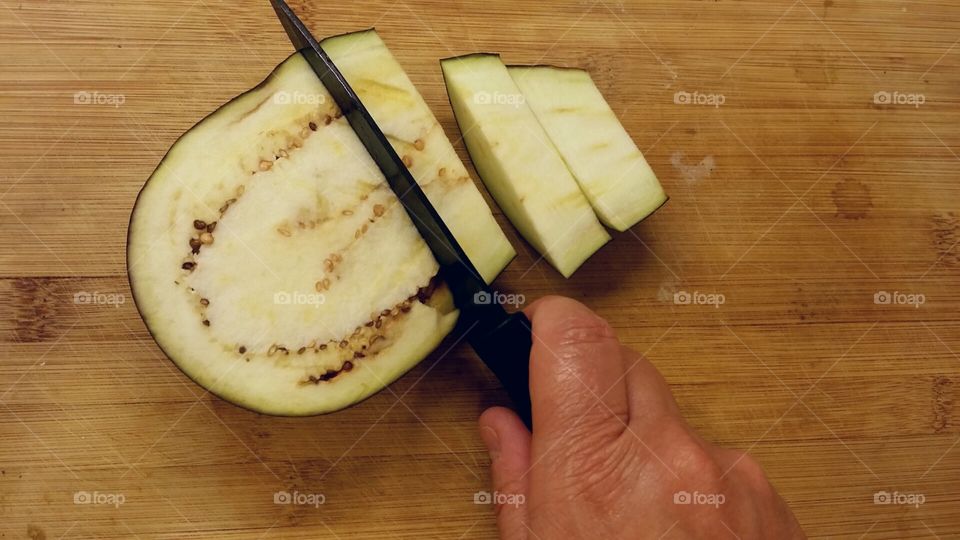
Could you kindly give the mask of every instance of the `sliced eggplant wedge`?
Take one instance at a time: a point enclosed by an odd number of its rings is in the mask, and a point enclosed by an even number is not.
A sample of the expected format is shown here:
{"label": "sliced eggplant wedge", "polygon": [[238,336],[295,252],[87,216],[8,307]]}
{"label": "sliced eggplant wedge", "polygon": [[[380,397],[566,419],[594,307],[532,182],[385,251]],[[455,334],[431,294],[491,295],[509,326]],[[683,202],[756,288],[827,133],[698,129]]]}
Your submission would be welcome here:
{"label": "sliced eggplant wedge", "polygon": [[594,83],[588,72],[583,70],[548,66],[509,66],[509,72],[532,110],[571,171],[600,219],[606,226],[623,232],[651,214],[666,202],[667,198],[655,174]]}
{"label": "sliced eggplant wedge", "polygon": [[474,54],[440,61],[450,101],[474,165],[487,188],[521,234],[540,253],[565,277],[569,277],[575,270],[610,238],[592,210],[589,202],[531,109],[527,106],[519,89],[498,56],[491,54]]}
{"label": "sliced eggplant wedge", "polygon": [[[159,346],[187,375],[212,392],[236,404],[267,414],[306,415],[335,411],[364,399],[389,384],[425,357],[454,326],[458,313],[444,284],[436,279],[438,266],[404,210],[334,102],[302,56],[295,54],[280,65],[263,83],[220,108],[179,138],[144,186],[134,207],[128,233],[128,273],[138,309]],[[476,220],[460,211],[458,194],[448,210],[441,182],[430,197],[470,254],[478,254],[475,264],[491,276],[505,263],[504,248],[478,245],[504,235],[492,220]],[[481,258],[490,253],[498,254],[495,262]]]}
{"label": "sliced eggplant wedge", "polygon": [[484,279],[490,283],[517,254],[497,224],[488,205],[474,183],[440,124],[417,89],[377,33],[373,29],[324,39],[321,45],[341,71],[425,192]]}

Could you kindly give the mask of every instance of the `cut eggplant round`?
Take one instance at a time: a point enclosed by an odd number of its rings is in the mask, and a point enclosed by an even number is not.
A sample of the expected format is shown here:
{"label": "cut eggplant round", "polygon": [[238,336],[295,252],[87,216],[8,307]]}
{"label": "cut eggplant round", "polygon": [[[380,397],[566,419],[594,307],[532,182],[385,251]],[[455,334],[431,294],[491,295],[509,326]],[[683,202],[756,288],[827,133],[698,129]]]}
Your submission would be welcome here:
{"label": "cut eggplant round", "polygon": [[[296,53],[279,66],[263,83],[220,108],[178,139],[141,191],[133,210],[128,235],[128,271],[136,305],[158,345],[188,376],[212,392],[236,404],[267,414],[308,415],[334,411],[358,402],[389,384],[429,354],[454,326],[458,313],[444,284],[436,279],[437,263],[369,155],[303,57]],[[494,230],[470,231],[470,239],[504,235],[492,220]],[[483,246],[465,245],[466,252],[483,253]],[[468,218],[446,215],[441,203],[437,211],[449,220]]]}

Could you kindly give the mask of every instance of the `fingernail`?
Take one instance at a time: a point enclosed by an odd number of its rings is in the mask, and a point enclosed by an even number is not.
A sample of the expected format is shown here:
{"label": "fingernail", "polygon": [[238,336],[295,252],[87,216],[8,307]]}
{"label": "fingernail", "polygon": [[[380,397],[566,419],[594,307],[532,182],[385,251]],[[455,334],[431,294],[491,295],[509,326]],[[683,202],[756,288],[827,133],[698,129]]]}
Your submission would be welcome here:
{"label": "fingernail", "polygon": [[500,440],[496,431],[489,427],[483,427],[481,430],[481,437],[488,450],[488,452],[492,461],[497,459],[500,454]]}

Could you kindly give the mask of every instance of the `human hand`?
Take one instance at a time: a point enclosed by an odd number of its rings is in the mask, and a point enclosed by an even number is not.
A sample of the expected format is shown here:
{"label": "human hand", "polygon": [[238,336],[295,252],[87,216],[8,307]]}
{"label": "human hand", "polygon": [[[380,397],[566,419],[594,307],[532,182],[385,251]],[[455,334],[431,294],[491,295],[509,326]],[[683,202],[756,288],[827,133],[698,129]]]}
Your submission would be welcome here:
{"label": "human hand", "polygon": [[498,526],[502,540],[570,540],[602,538],[650,539],[667,538],[806,538],[793,514],[768,481],[759,463],[743,452],[716,447],[702,439],[684,420],[664,379],[647,359],[620,344],[609,324],[583,305],[565,297],[546,297],[525,310],[533,325],[530,378],[534,430],[532,436],[514,412],[501,407],[487,409],[479,419],[481,435],[490,453]]}

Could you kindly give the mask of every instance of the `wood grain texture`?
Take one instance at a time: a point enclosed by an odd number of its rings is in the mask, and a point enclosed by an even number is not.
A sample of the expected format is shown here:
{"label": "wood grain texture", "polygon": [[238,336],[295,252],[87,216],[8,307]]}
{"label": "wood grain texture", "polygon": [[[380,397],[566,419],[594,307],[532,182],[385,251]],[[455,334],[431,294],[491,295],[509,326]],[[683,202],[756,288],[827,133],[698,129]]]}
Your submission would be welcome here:
{"label": "wood grain texture", "polygon": [[[960,10],[953,1],[841,0],[626,2],[580,0],[528,3],[501,0],[320,2],[292,2],[318,36],[376,26],[453,138],[459,139],[436,60],[471,51],[498,51],[508,63],[549,63],[587,67],[657,172],[672,200],[653,217],[609,243],[570,280],[559,278],[499,217],[520,255],[496,282],[506,292],[573,295],[597,310],[663,371],[691,422],[711,441],[754,452],[813,538],[960,538],[960,428],[956,404],[960,371],[960,43]],[[260,81],[291,50],[266,1],[118,0],[0,0],[0,538],[496,538],[491,508],[473,504],[473,492],[488,488],[487,458],[474,426],[481,410],[506,398],[468,349],[451,341],[392,387],[351,410],[325,417],[289,419],[260,416],[215,399],[184,377],[156,348],[131,303],[124,262],[126,224],[137,191],[177,136],[223,102]],[[323,506],[274,505],[277,490],[325,494]],[[923,493],[920,507],[874,505],[874,492]],[[874,304],[877,291],[924,294],[920,307]],[[675,292],[723,293],[723,306],[677,305]],[[121,506],[73,504],[78,491],[124,495]],[[722,106],[675,104],[676,92],[722,95]],[[874,93],[923,94],[923,105],[875,104]],[[122,296],[121,305],[77,304],[73,296],[82,291]],[[75,93],[88,92],[123,104],[76,104]]]}

